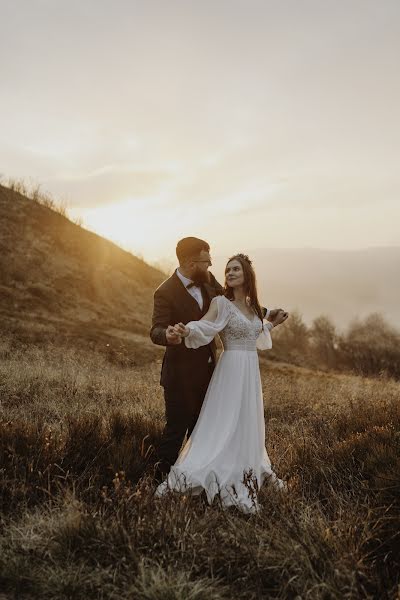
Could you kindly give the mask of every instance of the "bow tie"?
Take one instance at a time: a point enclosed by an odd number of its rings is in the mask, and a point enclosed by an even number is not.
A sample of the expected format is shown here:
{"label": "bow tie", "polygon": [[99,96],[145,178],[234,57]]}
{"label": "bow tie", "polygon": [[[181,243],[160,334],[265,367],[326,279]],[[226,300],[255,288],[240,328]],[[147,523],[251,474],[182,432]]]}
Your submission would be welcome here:
{"label": "bow tie", "polygon": [[193,282],[189,283],[186,287],[186,289],[189,289],[193,287],[199,287],[199,285]]}

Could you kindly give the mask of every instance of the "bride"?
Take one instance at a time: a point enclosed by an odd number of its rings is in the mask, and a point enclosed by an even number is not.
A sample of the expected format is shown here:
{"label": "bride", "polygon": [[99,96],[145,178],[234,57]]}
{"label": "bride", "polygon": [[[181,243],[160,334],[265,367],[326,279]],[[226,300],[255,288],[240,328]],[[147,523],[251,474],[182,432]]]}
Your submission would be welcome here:
{"label": "bride", "polygon": [[181,323],[174,325],[175,332],[181,336],[188,348],[196,348],[210,343],[218,333],[223,345],[223,350],[212,377],[195,428],[165,480],[156,489],[156,497],[164,496],[169,490],[199,494],[204,490],[210,503],[218,493],[223,506],[235,506],[244,512],[251,513],[259,510],[257,492],[266,479],[278,489],[285,490],[285,483],[273,472],[265,445],[265,429],[262,392],[257,349],[263,350],[272,348],[270,330],[287,319],[288,314],[280,310],[273,322],[263,321],[263,314],[257,296],[255,272],[248,257],[243,254],[238,254],[229,259],[225,269],[225,281],[224,294],[213,299],[207,312],[201,320],[189,322],[186,326]]}

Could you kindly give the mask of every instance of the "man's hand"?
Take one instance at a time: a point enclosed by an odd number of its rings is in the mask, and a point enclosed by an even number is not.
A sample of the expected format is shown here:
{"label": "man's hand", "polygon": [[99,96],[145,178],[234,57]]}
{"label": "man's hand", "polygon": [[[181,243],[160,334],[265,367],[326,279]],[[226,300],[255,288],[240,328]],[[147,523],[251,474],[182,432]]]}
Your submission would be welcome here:
{"label": "man's hand", "polygon": [[175,333],[181,337],[186,337],[189,335],[190,331],[188,327],[187,327],[182,323],[178,323],[173,328]]}
{"label": "man's hand", "polygon": [[[275,322],[274,321],[277,317],[279,313],[285,313],[284,309],[280,308],[276,308],[278,309],[274,309],[270,310],[269,316],[268,316],[267,320],[271,322]],[[288,314],[287,312],[286,314]]]}
{"label": "man's hand", "polygon": [[168,344],[173,345],[177,345],[181,344],[182,340],[182,338],[175,330],[173,326],[169,325],[166,330],[166,339]]}
{"label": "man's hand", "polygon": [[285,311],[282,309],[275,309],[271,311],[270,310],[270,314],[267,320],[273,323],[274,327],[281,324],[288,318],[289,314]]}

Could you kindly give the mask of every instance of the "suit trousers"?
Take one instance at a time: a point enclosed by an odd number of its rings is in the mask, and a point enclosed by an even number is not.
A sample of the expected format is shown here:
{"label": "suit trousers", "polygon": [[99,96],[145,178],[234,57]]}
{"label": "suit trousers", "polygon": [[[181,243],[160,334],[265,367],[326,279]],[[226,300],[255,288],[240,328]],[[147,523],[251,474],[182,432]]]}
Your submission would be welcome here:
{"label": "suit trousers", "polygon": [[158,462],[157,479],[161,479],[166,476],[178,457],[185,435],[189,438],[194,428],[200,413],[210,380],[214,369],[214,365],[210,363],[200,379],[193,378],[183,382],[178,382],[171,386],[164,388],[164,393],[166,417],[166,424],[163,431],[157,452],[158,456]]}

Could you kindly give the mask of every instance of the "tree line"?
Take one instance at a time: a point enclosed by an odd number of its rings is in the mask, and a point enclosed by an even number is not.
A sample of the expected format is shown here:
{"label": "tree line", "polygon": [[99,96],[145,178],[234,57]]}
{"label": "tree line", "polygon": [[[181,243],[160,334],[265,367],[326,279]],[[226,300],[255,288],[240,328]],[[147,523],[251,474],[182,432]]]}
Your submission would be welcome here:
{"label": "tree line", "polygon": [[310,326],[306,325],[298,311],[293,311],[285,325],[276,329],[273,335],[273,347],[271,358],[290,362],[301,366],[343,371],[349,371],[368,376],[387,376],[400,379],[400,333],[387,322],[381,314],[373,313],[363,319],[353,320],[344,333],[339,333],[335,325],[329,317],[322,315],[313,320]]}

